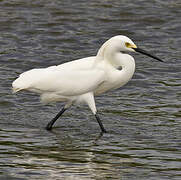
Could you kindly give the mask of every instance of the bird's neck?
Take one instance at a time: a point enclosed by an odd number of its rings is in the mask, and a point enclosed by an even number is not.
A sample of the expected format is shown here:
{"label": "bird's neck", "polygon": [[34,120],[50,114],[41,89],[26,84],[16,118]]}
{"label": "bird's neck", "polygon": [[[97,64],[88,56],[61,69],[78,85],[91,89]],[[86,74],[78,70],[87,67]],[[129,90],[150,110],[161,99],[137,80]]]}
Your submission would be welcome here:
{"label": "bird's neck", "polygon": [[110,89],[115,89],[120,87],[127,83],[132,77],[134,73],[135,69],[135,64],[134,60],[130,55],[126,54],[118,53],[120,54],[114,54],[116,55],[111,58],[113,59],[110,59],[107,57],[103,59],[103,57],[96,57],[96,61],[97,61],[95,64],[96,68],[103,69],[101,70],[105,71],[106,80],[104,84],[97,89],[95,94],[99,94],[105,92]]}
{"label": "bird's neck", "polygon": [[113,62],[114,60],[114,65],[119,66],[123,67],[121,68],[126,70],[129,71],[133,71],[135,68],[135,62],[133,57],[128,54],[120,53],[116,54],[115,54],[114,58]]}
{"label": "bird's neck", "polygon": [[116,70],[119,66],[120,67],[125,70],[128,71],[134,71],[135,69],[135,62],[133,57],[128,54],[125,54],[120,52],[116,52],[112,50],[107,48],[106,50],[106,45],[103,45],[98,52],[97,56],[96,57],[96,64],[102,63],[103,62],[109,66],[113,67],[111,68],[116,68]]}

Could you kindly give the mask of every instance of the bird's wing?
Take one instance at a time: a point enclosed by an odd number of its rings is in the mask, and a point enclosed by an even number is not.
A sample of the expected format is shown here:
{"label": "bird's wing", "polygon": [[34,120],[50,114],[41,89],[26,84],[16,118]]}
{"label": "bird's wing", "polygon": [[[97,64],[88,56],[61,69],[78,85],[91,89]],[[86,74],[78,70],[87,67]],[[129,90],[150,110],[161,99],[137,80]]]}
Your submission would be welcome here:
{"label": "bird's wing", "polygon": [[58,70],[59,68],[76,70],[76,69],[79,70],[89,69],[93,67],[92,66],[96,58],[95,56],[91,56],[93,57],[88,57],[72,61],[62,64],[61,64],[57,66]]}
{"label": "bird's wing", "polygon": [[60,70],[66,70],[64,69],[71,70],[84,70],[91,69],[96,58],[95,56],[91,56],[93,57],[88,57],[80,59],[79,59],[72,61],[61,64],[56,66],[52,66],[48,67],[49,69]]}
{"label": "bird's wing", "polygon": [[104,82],[105,78],[105,76],[104,71],[98,69],[94,70],[95,69],[89,70],[57,70],[49,68],[44,68],[46,69],[33,69],[24,73],[20,75],[20,77],[13,82],[13,88],[15,92],[23,89],[40,93],[55,93],[64,96],[73,96],[82,94],[93,91],[102,83]]}

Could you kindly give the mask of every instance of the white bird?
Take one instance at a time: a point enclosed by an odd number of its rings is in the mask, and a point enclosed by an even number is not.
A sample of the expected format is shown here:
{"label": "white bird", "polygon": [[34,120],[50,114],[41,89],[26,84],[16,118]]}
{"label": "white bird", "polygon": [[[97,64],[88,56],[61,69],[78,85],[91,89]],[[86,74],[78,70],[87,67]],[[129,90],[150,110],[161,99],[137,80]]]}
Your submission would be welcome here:
{"label": "white bird", "polygon": [[43,68],[33,69],[25,72],[20,75],[12,84],[13,92],[17,92],[22,90],[26,90],[37,93],[41,94],[41,101],[44,103],[63,101],[65,102],[63,109],[47,124],[46,129],[51,130],[53,125],[58,118],[73,104],[81,104],[79,103],[87,104],[90,109],[95,116],[98,122],[102,132],[106,132],[106,131],[97,113],[94,96],[101,94],[109,90],[116,89],[126,84],[132,77],[135,71],[135,62],[133,57],[123,52],[139,52],[149,56],[162,62],[162,60],[155,56],[154,56],[139,48],[134,44],[132,40],[127,37],[122,35],[118,35],[111,38],[104,43],[99,50],[96,56],[89,57],[76,60],[59,65],[55,66],[51,66],[47,68]]}

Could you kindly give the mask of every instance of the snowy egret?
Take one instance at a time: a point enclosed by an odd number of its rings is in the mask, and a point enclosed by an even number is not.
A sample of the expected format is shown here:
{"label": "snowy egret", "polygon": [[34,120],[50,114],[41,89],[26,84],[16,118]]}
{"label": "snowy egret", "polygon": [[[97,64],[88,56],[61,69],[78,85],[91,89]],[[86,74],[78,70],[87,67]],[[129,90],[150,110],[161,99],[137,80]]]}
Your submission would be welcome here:
{"label": "snowy egret", "polygon": [[106,132],[106,131],[97,113],[94,97],[96,95],[98,95],[110,90],[118,88],[126,84],[132,77],[134,73],[135,69],[135,62],[133,57],[123,52],[139,52],[162,62],[161,59],[139,48],[134,44],[132,40],[127,37],[122,35],[118,35],[111,38],[104,43],[99,50],[96,56],[89,57],[76,60],[59,65],[55,66],[51,66],[47,68],[42,68],[34,69],[27,71],[23,73],[12,83],[13,91],[16,92],[23,90],[27,90],[33,92],[41,94],[41,101],[44,103],[56,102],[61,101],[65,102],[65,104],[61,111],[47,124],[46,129],[51,130],[53,125],[60,116],[73,104],[81,104],[79,103],[87,104],[91,110],[100,126],[102,132]]}

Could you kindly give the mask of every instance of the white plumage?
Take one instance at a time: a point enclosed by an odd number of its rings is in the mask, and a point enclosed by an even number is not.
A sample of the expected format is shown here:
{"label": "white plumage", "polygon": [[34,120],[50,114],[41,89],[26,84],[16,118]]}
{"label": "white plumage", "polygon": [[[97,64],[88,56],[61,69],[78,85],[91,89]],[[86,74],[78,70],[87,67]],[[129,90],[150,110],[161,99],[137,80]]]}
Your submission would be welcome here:
{"label": "white plumage", "polygon": [[[138,49],[136,46],[128,37],[119,35],[111,38],[102,45],[96,56],[90,57],[85,58],[65,63],[57,66],[53,66],[46,68],[33,69],[23,73],[12,84],[14,93],[22,90],[26,90],[38,93],[41,95],[41,101],[45,103],[60,101],[65,101],[66,103],[63,111],[60,115],[70,106],[75,103],[84,103],[88,105],[92,111],[98,121],[102,131],[105,132],[105,130],[98,117],[96,114],[96,108],[94,100],[94,96],[105,92],[109,90],[118,88],[122,86],[128,82],[132,77],[134,73],[135,69],[135,63],[133,57],[127,54],[121,52],[134,52]],[[53,122],[50,128],[50,124],[47,129],[51,129]],[[152,56],[147,53],[150,57],[157,58]],[[142,53],[146,54],[145,52],[142,51]]]}

